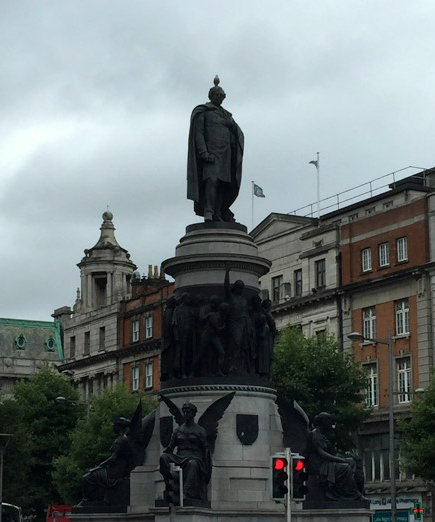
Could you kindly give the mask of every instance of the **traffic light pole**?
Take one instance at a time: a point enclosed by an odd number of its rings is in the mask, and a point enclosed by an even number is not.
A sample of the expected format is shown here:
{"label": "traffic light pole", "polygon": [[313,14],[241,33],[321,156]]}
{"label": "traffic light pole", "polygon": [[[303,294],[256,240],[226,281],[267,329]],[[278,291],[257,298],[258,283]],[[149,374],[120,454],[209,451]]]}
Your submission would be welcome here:
{"label": "traffic light pole", "polygon": [[286,497],[286,522],[291,522],[292,518],[291,506],[292,492],[291,490],[293,481],[293,469],[291,455],[291,448],[285,448],[285,457],[288,463],[288,491]]}

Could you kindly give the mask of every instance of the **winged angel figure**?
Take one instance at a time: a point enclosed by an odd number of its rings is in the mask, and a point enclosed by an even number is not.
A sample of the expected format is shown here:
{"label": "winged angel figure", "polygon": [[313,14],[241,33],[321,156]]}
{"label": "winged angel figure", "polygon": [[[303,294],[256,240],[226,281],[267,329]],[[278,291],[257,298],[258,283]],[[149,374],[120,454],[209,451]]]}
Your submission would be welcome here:
{"label": "winged angel figure", "polygon": [[198,409],[193,403],[185,403],[181,410],[168,398],[161,394],[161,400],[167,405],[170,412],[174,417],[178,427],[173,431],[170,443],[163,453],[160,458],[160,471],[167,486],[171,478],[170,464],[174,464],[181,467],[183,471],[183,493],[185,499],[195,499],[203,501],[207,501],[207,486],[210,480],[212,467],[211,456],[214,450],[218,429],[218,423],[236,393],[232,392],[219,399],[209,406],[196,423],[194,419]]}
{"label": "winged angel figure", "polygon": [[321,488],[326,499],[336,501],[359,500],[368,501],[363,495],[364,489],[364,478],[361,467],[361,460],[355,455],[340,455],[335,453],[329,438],[334,427],[332,416],[326,412],[322,412],[315,416],[310,427],[309,419],[305,412],[295,400],[292,404],[280,395],[277,400],[278,409],[281,417],[283,429],[283,442],[285,447],[290,447],[292,451],[305,455],[307,462],[307,470],[310,475],[314,476]]}

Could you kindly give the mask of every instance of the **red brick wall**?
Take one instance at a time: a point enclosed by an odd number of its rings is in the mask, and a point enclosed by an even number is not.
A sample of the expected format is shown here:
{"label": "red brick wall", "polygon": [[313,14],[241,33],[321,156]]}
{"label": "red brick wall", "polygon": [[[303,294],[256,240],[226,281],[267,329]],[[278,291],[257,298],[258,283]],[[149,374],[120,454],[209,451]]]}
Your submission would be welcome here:
{"label": "red brick wall", "polygon": [[[426,214],[427,203],[424,198],[408,205],[394,209],[344,225],[341,230],[342,240],[350,239],[350,243],[343,245],[341,249],[342,267],[342,281],[344,285],[351,283],[380,277],[405,268],[426,263],[429,259],[428,232]],[[408,262],[397,263],[396,240],[406,236],[408,243]],[[379,244],[389,242],[389,251],[390,265],[386,267],[379,267]],[[361,251],[366,248],[371,248],[372,256],[372,271],[362,273]],[[377,234],[376,233],[367,238],[353,242],[352,238],[362,235],[375,232],[381,227],[385,227],[394,224],[394,230]],[[424,218],[410,225],[400,226],[403,222],[417,216],[424,216]]]}
{"label": "red brick wall", "polygon": [[[354,342],[354,348],[355,360],[358,362],[367,362],[367,356],[373,359],[377,359],[378,364],[379,394],[379,403],[380,407],[388,407],[388,399],[389,370],[388,351],[388,346],[380,344],[372,345],[371,344],[363,345],[358,342]],[[409,308],[409,328],[410,332],[409,337],[398,338],[393,341],[393,356],[400,356],[400,351],[403,351],[403,355],[411,355],[413,378],[413,389],[418,388],[418,349],[417,326],[417,305],[416,296],[408,296]],[[388,334],[389,329],[393,337],[396,334],[395,329],[395,301],[388,302],[376,305],[376,338],[382,339],[386,339]],[[362,309],[357,309],[352,312],[352,331],[363,332],[362,313]]]}

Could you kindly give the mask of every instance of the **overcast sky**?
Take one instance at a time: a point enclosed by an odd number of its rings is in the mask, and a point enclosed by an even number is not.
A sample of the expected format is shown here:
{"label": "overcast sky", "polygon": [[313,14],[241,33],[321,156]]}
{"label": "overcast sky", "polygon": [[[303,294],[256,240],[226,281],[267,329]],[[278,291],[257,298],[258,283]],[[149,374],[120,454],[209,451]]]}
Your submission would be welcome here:
{"label": "overcast sky", "polygon": [[[48,320],[54,308],[73,304],[80,277],[76,264],[98,239],[103,213],[108,206],[113,213],[118,241],[129,253],[141,272],[171,256],[187,224],[199,221],[185,195],[187,144],[190,113],[195,105],[205,102],[215,74],[228,95],[223,106],[231,112],[245,134],[245,152],[241,193],[233,208],[237,220],[251,228],[251,179],[263,188],[266,199],[255,199],[255,225],[272,212],[288,212],[316,200],[316,168],[307,163],[321,154],[321,197],[329,196],[409,165],[428,168],[435,166],[435,35],[435,4],[434,0],[226,0],[220,2],[205,0],[1,0],[0,13],[0,317]],[[410,168],[401,175],[418,172]]]}

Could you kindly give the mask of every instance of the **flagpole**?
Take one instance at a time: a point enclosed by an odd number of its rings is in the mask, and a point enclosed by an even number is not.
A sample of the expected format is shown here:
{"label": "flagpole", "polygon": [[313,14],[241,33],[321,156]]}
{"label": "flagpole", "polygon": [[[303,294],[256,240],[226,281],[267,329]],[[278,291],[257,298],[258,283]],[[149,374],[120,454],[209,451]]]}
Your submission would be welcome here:
{"label": "flagpole", "polygon": [[320,225],[320,177],[319,173],[320,163],[319,156],[319,152],[317,152],[316,171],[317,169],[317,209],[318,225]]}
{"label": "flagpole", "polygon": [[253,229],[254,225],[254,181],[251,181],[252,191],[252,203],[251,210],[252,208],[251,219],[251,230]]}

